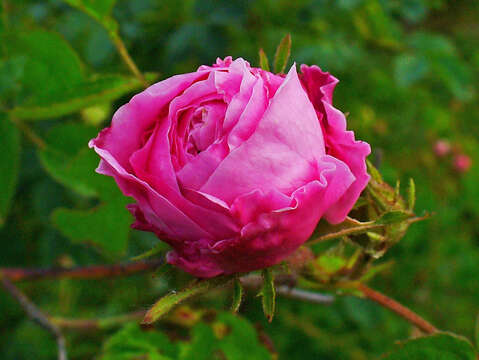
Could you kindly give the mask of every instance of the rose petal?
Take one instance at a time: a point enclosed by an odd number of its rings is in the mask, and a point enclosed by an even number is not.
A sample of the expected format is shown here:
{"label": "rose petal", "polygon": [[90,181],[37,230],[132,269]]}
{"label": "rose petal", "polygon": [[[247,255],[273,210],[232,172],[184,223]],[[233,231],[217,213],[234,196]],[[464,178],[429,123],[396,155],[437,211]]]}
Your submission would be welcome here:
{"label": "rose petal", "polygon": [[253,135],[245,142],[231,152],[218,167],[208,180],[201,190],[225,201],[229,204],[238,196],[258,189],[266,193],[273,189],[277,189],[288,196],[295,190],[314,179],[316,161],[325,153],[323,138],[315,111],[301,85],[296,72],[295,66],[293,66],[270,104]]}

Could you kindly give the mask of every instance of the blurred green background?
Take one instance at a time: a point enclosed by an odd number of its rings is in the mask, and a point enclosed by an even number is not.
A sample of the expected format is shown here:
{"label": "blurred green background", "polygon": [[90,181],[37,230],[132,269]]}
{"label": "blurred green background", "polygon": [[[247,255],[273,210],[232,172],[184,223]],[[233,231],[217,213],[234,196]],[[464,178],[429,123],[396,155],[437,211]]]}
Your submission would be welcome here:
{"label": "blurred green background", "polygon": [[[392,260],[394,265],[374,279],[373,286],[414,309],[438,327],[473,338],[479,306],[479,107],[477,100],[479,69],[479,2],[434,0],[259,0],[255,1],[171,0],[84,0],[92,17],[62,1],[2,0],[0,34],[0,222],[1,266],[71,266],[125,261],[157,244],[154,235],[129,230],[132,219],[124,207],[129,201],[121,196],[111,180],[93,173],[99,158],[85,146],[88,140],[109,123],[112,113],[142,86],[121,60],[114,43],[121,37],[140,70],[151,80],[195,70],[199,65],[213,63],[218,56],[243,57],[258,67],[258,48],[263,48],[272,59],[277,42],[287,33],[292,33],[292,62],[318,65],[341,79],[335,93],[335,106],[348,114],[348,127],[373,146],[372,158],[391,185],[399,178],[405,184],[410,176],[416,180],[418,214],[424,209],[436,213],[432,219],[412,226],[404,239],[379,262]],[[243,306],[240,320],[223,313],[224,323],[235,322],[233,336],[223,338],[221,345],[227,359],[266,359],[271,357],[257,341],[256,332],[268,334],[281,359],[372,359],[387,351],[396,340],[411,336],[411,325],[372,303],[352,297],[339,297],[332,306],[319,306],[279,298],[278,314],[271,325],[264,320],[259,302],[250,294]],[[169,269],[158,274],[98,281],[78,280],[50,280],[22,283],[21,288],[43,309],[52,315],[72,318],[103,317],[146,308],[164,292],[184,285],[187,277]],[[27,319],[19,306],[2,291],[0,298],[0,351],[3,359],[53,359],[57,348],[50,335]],[[67,332],[68,351],[71,359],[119,358],[106,353],[116,344],[109,338],[117,329]],[[183,359],[196,359],[205,348],[188,349],[188,329],[164,322],[158,326],[183,346]],[[228,308],[228,294],[216,293],[191,303],[194,308]],[[453,164],[457,153],[471,157],[472,168],[460,172]],[[451,145],[450,153],[441,157],[434,153],[434,145],[441,138]],[[210,326],[201,323],[194,328],[196,336],[213,337]],[[117,337],[119,343],[135,334],[136,328],[124,328]],[[158,335],[151,343],[170,342]]]}

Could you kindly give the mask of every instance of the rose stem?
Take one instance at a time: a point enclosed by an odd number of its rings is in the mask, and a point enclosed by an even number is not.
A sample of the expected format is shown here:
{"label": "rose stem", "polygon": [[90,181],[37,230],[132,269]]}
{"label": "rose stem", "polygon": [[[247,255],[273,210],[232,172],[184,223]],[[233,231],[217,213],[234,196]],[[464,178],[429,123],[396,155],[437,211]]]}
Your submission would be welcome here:
{"label": "rose stem", "polygon": [[358,289],[365,297],[394,312],[427,334],[432,334],[438,331],[438,329],[414,312],[396,301],[390,298],[385,295],[370,288],[363,284],[359,284]]}

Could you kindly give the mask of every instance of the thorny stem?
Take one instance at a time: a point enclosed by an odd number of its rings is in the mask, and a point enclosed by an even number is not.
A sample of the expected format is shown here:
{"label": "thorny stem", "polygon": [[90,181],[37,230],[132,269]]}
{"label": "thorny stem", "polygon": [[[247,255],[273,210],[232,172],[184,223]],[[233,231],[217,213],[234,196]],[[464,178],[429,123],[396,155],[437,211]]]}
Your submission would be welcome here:
{"label": "thorny stem", "polygon": [[438,329],[414,312],[408,308],[383,294],[376,291],[370,288],[363,284],[359,284],[358,289],[365,297],[394,312],[427,334],[432,334],[438,331]]}
{"label": "thorny stem", "polygon": [[24,310],[30,319],[31,319],[48,331],[54,336],[57,342],[58,350],[58,360],[67,360],[67,356],[65,340],[59,327],[51,322],[47,315],[46,315],[22,292],[8,279],[0,274],[0,280],[4,288],[20,305]]}
{"label": "thorny stem", "polygon": [[142,73],[140,71],[135,63],[129,54],[127,49],[122,39],[117,33],[113,31],[109,31],[109,35],[122,59],[129,69],[141,82],[145,88],[149,86],[149,84]]}
{"label": "thorny stem", "polygon": [[51,322],[60,328],[65,329],[88,330],[93,330],[108,329],[122,324],[126,322],[134,321],[138,321],[142,319],[146,313],[146,310],[139,310],[133,312],[109,317],[101,318],[77,319],[66,318],[60,317],[54,317],[50,318]]}

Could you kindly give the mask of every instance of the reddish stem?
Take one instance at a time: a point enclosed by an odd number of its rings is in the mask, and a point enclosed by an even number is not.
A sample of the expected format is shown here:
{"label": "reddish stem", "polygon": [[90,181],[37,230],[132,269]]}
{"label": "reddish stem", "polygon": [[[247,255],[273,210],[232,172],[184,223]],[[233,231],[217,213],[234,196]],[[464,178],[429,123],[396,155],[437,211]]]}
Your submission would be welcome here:
{"label": "reddish stem", "polygon": [[387,296],[372,289],[363,284],[359,284],[358,290],[362,292],[364,296],[373,301],[394,312],[405,319],[412,324],[424,332],[428,334],[432,334],[438,331],[438,329],[414,312],[396,301],[388,297]]}
{"label": "reddish stem", "polygon": [[67,268],[58,267],[42,268],[0,268],[0,274],[11,281],[18,281],[33,280],[47,278],[61,278],[84,279],[97,279],[101,278],[125,276],[148,271],[152,271],[164,263],[163,259],[151,260],[109,265],[97,265],[81,267]]}

